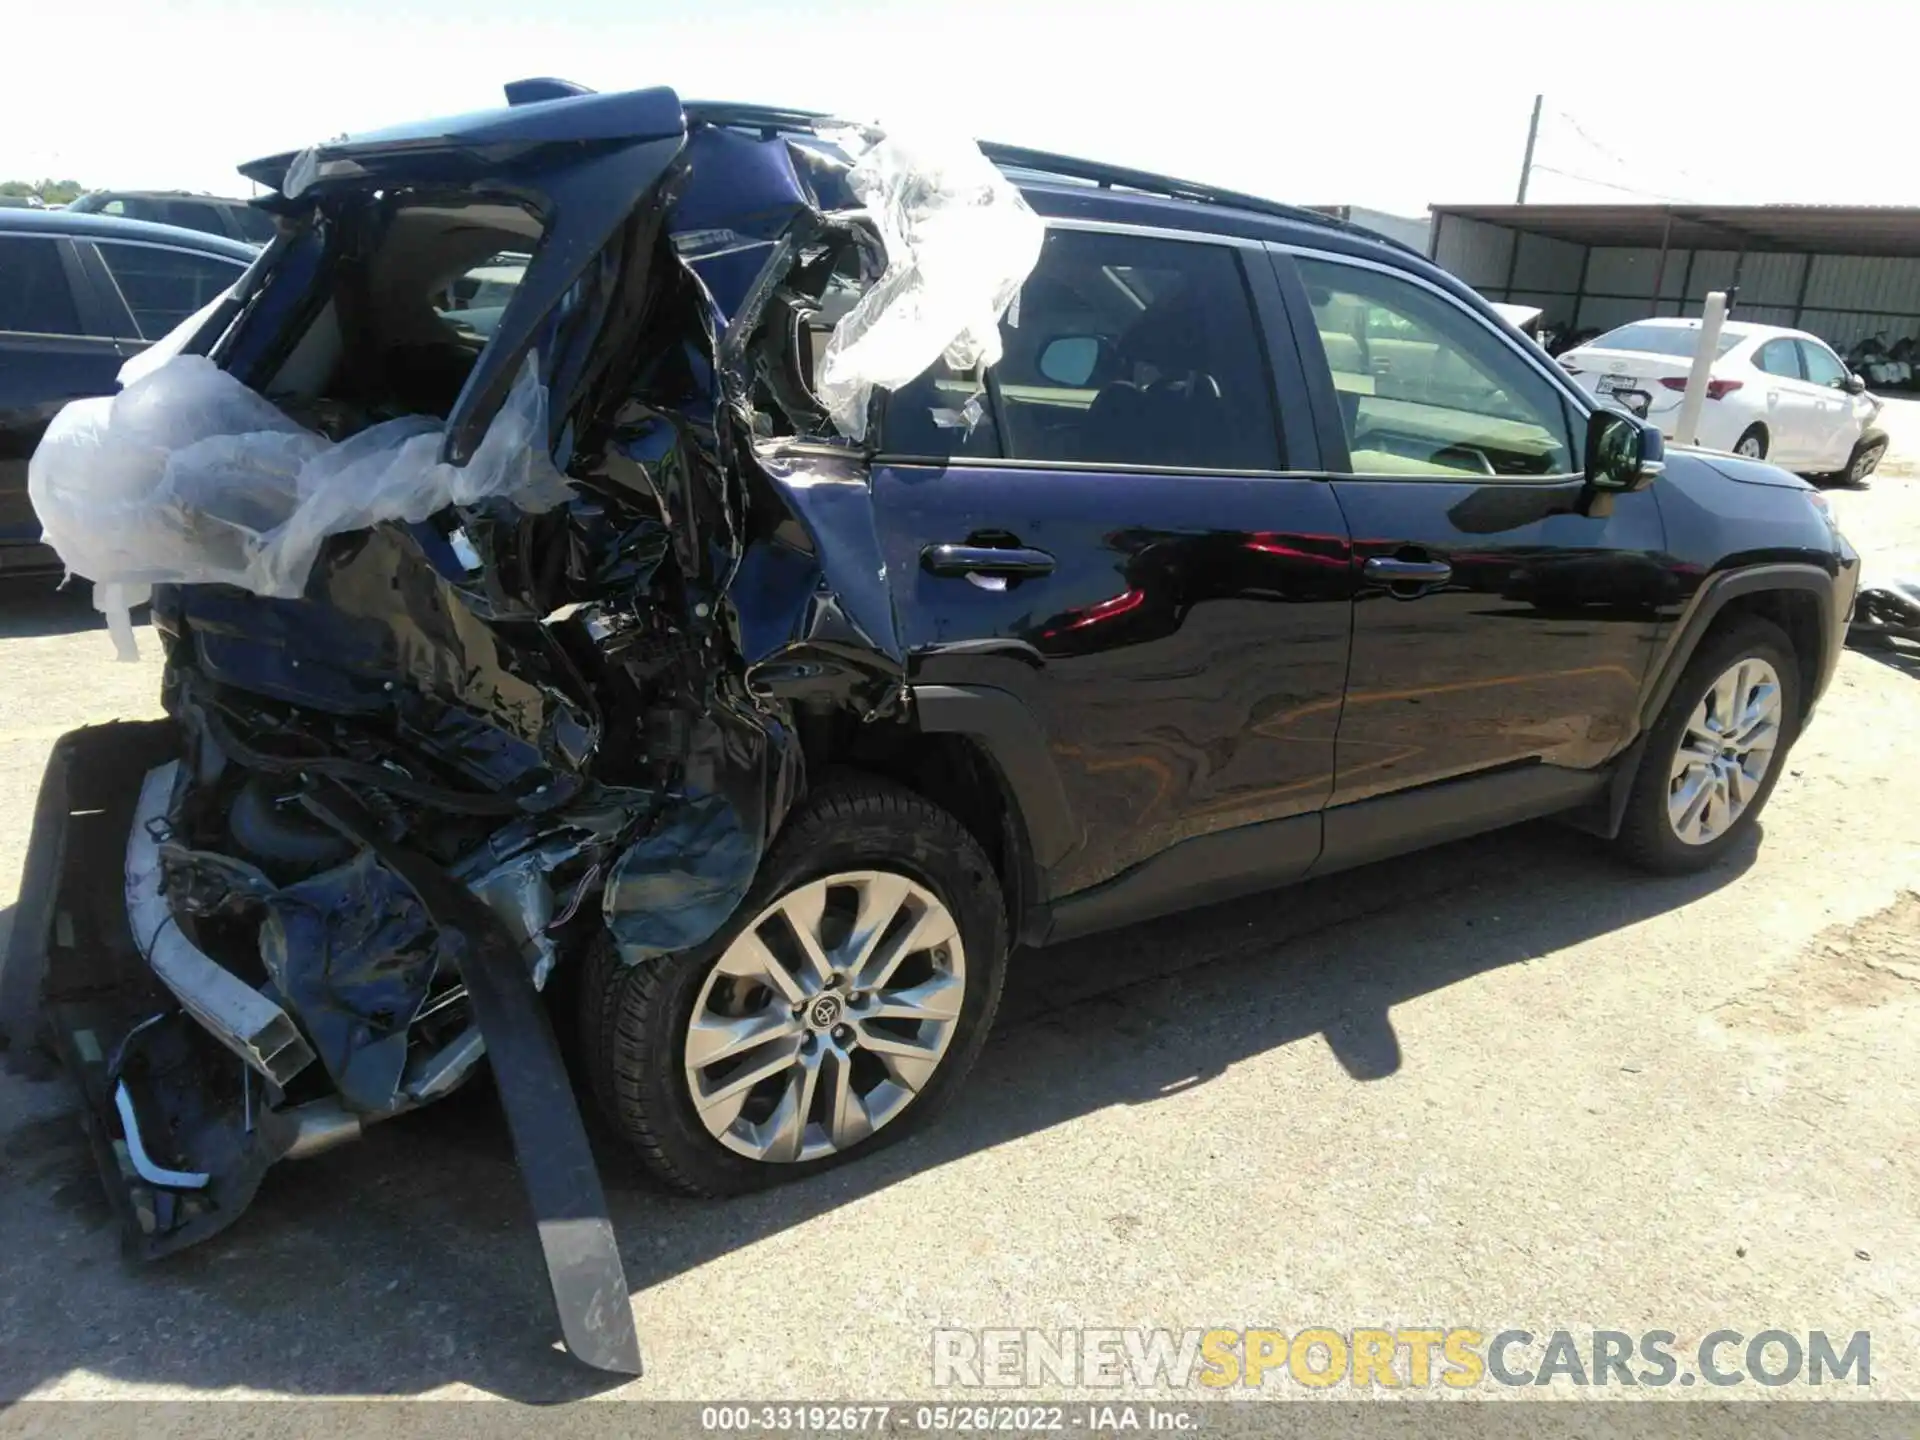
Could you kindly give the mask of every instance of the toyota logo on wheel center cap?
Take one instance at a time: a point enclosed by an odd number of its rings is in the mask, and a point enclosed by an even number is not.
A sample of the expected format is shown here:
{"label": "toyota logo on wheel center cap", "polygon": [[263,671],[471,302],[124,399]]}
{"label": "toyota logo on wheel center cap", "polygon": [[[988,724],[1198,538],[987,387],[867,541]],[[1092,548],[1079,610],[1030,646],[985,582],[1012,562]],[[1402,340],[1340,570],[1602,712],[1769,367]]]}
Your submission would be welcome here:
{"label": "toyota logo on wheel center cap", "polygon": [[819,997],[810,1006],[808,1014],[809,1024],[818,1029],[827,1029],[839,1022],[842,1012],[842,1001],[836,996],[829,995]]}

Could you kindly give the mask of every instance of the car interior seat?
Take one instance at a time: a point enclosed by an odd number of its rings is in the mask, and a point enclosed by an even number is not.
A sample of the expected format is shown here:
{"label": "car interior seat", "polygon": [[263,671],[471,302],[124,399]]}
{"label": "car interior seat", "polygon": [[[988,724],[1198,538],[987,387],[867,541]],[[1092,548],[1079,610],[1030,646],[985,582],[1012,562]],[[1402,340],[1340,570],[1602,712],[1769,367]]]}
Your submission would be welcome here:
{"label": "car interior seat", "polygon": [[1119,341],[1122,377],[1104,384],[1092,403],[1081,431],[1080,460],[1251,469],[1265,462],[1252,452],[1243,418],[1252,408],[1231,406],[1211,368],[1212,357],[1203,314],[1184,295],[1163,300],[1139,319]]}

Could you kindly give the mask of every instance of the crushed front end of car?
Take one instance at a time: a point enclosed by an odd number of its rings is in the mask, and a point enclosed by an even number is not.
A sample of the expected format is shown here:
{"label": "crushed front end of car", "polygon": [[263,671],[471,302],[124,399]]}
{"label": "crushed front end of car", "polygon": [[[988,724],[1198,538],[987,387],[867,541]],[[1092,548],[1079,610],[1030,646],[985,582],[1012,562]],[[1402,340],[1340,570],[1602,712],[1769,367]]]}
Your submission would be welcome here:
{"label": "crushed front end of car", "polygon": [[247,168],[277,192],[278,237],[237,288],[129,369],[119,396],[68,407],[33,462],[34,502],[70,569],[89,577],[123,650],[134,642],[125,611],[148,597],[165,652],[165,721],[79,731],[58,743],[42,791],[0,1001],[15,1052],[48,1038],[83,1089],[96,1148],[136,1254],[160,1256],[234,1222],[271,1164],[313,1154],[450,1093],[489,1060],[528,1188],[568,1348],[589,1365],[637,1374],[640,1358],[617,1247],[542,990],[597,946],[634,965],[700,944],[728,920],[809,777],[809,735],[838,726],[900,723],[907,700],[903,656],[869,508],[861,439],[871,390],[905,382],[941,354],[960,364],[993,359],[996,320],[1039,251],[1039,222],[978,153],[953,155],[766,112],[688,111],[669,90],[598,96],[543,81],[510,88],[508,110],[346,140]]}

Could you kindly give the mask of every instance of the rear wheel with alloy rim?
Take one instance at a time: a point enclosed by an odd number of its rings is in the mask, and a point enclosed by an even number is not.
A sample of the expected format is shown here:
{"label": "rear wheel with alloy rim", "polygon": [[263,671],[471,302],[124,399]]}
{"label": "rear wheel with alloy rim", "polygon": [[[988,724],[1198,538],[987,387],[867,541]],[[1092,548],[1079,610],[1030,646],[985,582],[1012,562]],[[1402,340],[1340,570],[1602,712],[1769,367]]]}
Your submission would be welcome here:
{"label": "rear wheel with alloy rim", "polygon": [[1778,626],[1757,617],[1745,617],[1708,636],[1681,677],[1651,731],[1625,809],[1618,844],[1627,857],[1651,870],[1682,874],[1708,867],[1721,857],[1755,821],[1779,777],[1787,751],[1797,735],[1801,707],[1800,674],[1790,642]]}
{"label": "rear wheel with alloy rim", "polygon": [[1735,445],[1733,453],[1744,458],[1759,460],[1764,459],[1767,453],[1767,436],[1763,427],[1756,425],[1750,427],[1740,436]]}
{"label": "rear wheel with alloy rim", "polygon": [[683,1051],[687,1085],[704,1126],[725,1147],[754,1160],[782,1163],[818,1159],[853,1148],[906,1111],[937,1072],[958,1025],[965,988],[965,951],[952,913],[929,889],[896,872],[869,870],[834,874],[800,885],[767,908],[735,938],[711,969],[694,1004]]}
{"label": "rear wheel with alloy rim", "polygon": [[996,876],[979,844],[951,815],[911,792],[877,779],[833,780],[803,803],[765,857],[753,890],[730,923],[705,947],[624,967],[609,948],[593,957],[582,992],[582,1032],[589,1073],[605,1113],[659,1179],[693,1194],[736,1194],[799,1177],[895,1140],[950,1099],[978,1055],[998,1000],[1007,949],[1005,912]]}

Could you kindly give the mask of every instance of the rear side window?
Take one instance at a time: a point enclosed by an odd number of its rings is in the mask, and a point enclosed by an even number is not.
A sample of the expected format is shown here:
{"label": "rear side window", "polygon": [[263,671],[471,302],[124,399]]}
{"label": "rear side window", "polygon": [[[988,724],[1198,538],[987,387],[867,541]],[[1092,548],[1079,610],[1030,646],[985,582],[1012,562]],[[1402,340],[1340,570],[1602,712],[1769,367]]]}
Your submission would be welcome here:
{"label": "rear side window", "polygon": [[1302,258],[1298,264],[1341,411],[1355,474],[1388,476],[1513,477],[1564,475],[1576,469],[1567,407],[1558,389],[1485,322],[1446,297],[1401,277],[1359,266]]}
{"label": "rear side window", "polygon": [[1256,314],[1234,249],[1206,243],[1054,229],[1048,235],[1040,260],[1002,324],[1003,357],[983,390],[978,378],[937,366],[891,398],[886,409],[885,447],[897,453],[942,456],[995,456],[1028,461],[1212,470],[1278,470],[1284,465]]}
{"label": "rear side window", "polygon": [[99,206],[99,213],[115,216],[159,223],[160,217],[159,208],[154,202],[138,197],[112,199]]}
{"label": "rear side window", "polygon": [[84,333],[68,280],[53,237],[0,236],[0,332],[75,336]]}
{"label": "rear side window", "polygon": [[1802,379],[1798,350],[1793,341],[1786,339],[1776,339],[1762,346],[1757,353],[1754,362],[1755,366],[1763,372],[1784,378]]}
{"label": "rear side window", "polygon": [[232,286],[245,268],[237,261],[155,246],[99,241],[96,246],[134,321],[140,339],[156,340]]}
{"label": "rear side window", "polygon": [[161,206],[161,220],[166,223],[207,233],[224,236],[229,232],[219,208],[207,203],[192,201],[166,201]]}
{"label": "rear side window", "polygon": [[240,238],[247,242],[264,245],[272,242],[277,233],[273,218],[265,212],[249,206],[232,206],[227,211],[237,228]]}

